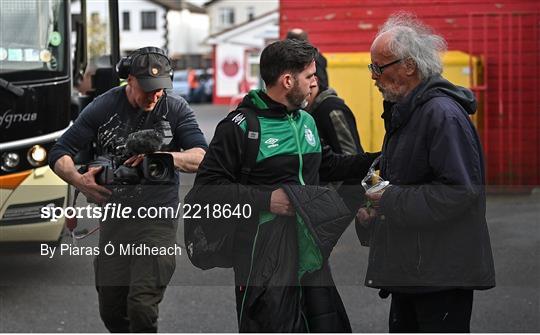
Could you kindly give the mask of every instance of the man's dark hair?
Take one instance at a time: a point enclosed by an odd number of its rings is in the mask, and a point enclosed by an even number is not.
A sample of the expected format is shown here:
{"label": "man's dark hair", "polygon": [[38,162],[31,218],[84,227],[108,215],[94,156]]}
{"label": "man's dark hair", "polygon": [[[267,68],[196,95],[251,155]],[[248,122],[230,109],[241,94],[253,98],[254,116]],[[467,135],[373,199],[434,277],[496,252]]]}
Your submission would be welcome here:
{"label": "man's dark hair", "polygon": [[296,75],[301,72],[314,61],[318,54],[318,50],[308,42],[300,40],[286,39],[285,40],[277,41],[267,46],[262,52],[260,62],[260,70],[261,76],[267,86],[273,86],[282,74],[289,71]]}

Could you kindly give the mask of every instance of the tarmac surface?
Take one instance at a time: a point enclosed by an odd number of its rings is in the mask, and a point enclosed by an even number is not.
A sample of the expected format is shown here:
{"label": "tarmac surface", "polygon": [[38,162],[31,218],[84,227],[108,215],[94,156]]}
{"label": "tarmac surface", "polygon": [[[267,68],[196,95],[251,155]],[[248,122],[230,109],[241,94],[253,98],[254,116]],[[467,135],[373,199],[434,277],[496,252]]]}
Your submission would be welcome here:
{"label": "tarmac surface", "polygon": [[[98,313],[97,296],[93,282],[92,256],[41,256],[37,245],[23,246],[0,245],[0,332],[106,332]],[[476,291],[471,324],[471,332],[540,332],[540,193],[535,192],[525,195],[489,195],[487,205],[487,216],[496,268],[497,288],[485,291]],[[182,253],[177,259],[176,272],[160,306],[159,332],[237,332],[232,269],[200,270],[191,265],[186,254]],[[378,291],[364,287],[363,283],[367,262],[368,249],[360,246],[352,225],[345,233],[335,249],[330,260],[334,276],[355,332],[388,332],[387,323],[390,299],[379,299]],[[226,115],[226,108],[212,105],[194,105],[198,120],[208,139],[212,137],[216,123]],[[80,246],[97,246],[97,236],[93,235],[81,241]],[[79,229],[90,229],[96,225],[96,220],[80,220]],[[193,175],[183,175],[181,180],[184,186],[192,183]],[[181,224],[178,233],[178,241],[183,244],[183,233]],[[84,197],[80,197],[78,205],[85,206]],[[64,237],[64,243],[70,242],[70,237]],[[188,187],[182,187],[182,192],[187,191]]]}

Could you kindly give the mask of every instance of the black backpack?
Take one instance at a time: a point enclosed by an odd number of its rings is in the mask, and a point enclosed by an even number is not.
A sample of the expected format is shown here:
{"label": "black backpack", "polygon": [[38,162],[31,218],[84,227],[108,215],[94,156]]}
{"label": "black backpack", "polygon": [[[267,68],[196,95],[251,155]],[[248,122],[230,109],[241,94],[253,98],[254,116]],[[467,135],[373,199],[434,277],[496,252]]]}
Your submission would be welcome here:
{"label": "black backpack", "polygon": [[[235,232],[234,225],[220,221],[219,219],[200,219],[186,218],[184,221],[184,236],[188,257],[193,265],[204,270],[216,267],[229,268],[233,266],[233,257],[232,252]],[[260,143],[260,125],[255,112],[249,109],[240,107],[236,111],[244,114],[247,124],[247,128],[245,134],[245,142],[243,162],[241,167],[239,179],[240,184],[246,185],[252,169],[255,165]],[[190,203],[189,194],[186,197],[186,203]]]}

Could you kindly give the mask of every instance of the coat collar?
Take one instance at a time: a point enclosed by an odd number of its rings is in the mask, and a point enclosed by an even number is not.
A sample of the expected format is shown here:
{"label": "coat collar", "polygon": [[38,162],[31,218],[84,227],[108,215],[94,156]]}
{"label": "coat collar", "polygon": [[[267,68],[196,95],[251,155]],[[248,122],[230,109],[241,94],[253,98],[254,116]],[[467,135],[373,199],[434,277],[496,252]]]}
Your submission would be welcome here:
{"label": "coat collar", "polygon": [[390,102],[385,100],[383,103],[383,113],[381,116],[384,121],[386,131],[390,133],[403,126],[409,121],[416,108],[419,101],[425,85],[426,85],[427,81],[423,81],[418,85],[407,95],[403,101],[399,102]]}

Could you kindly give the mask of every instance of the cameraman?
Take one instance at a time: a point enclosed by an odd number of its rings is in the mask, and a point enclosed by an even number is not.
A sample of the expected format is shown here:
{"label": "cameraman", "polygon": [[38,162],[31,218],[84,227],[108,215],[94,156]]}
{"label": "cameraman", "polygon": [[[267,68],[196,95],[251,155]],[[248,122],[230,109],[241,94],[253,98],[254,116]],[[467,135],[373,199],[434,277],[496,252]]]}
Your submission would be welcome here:
{"label": "cameraman", "polygon": [[[156,147],[157,151],[167,151],[172,156],[176,170],[187,172],[195,172],[204,156],[207,144],[197,123],[193,112],[184,99],[174,96],[168,96],[164,90],[172,88],[172,70],[170,61],[162,49],[149,47],[137,50],[119,62],[117,68],[119,76],[127,79],[127,85],[114,88],[98,97],[84,109],[73,125],[58,141],[51,150],[49,164],[60,177],[83,193],[89,201],[102,205],[108,202],[118,202],[134,206],[177,206],[179,199],[179,172],[174,171],[174,181],[164,185],[110,185],[100,185],[95,182],[106,166],[90,167],[86,173],[79,173],[74,164],[74,156],[93,141],[95,155],[129,166],[138,166],[144,160],[144,152],[125,152],[128,135],[142,130],[153,129],[162,135],[166,146]],[[158,306],[175,269],[175,255],[119,255],[118,251],[121,244],[167,247],[175,244],[177,223],[174,219],[154,219],[133,218],[128,220],[102,221],[100,229],[100,253],[95,260],[95,275],[101,317],[109,332],[157,332]],[[103,251],[108,242],[114,245],[116,253],[107,256]]]}

